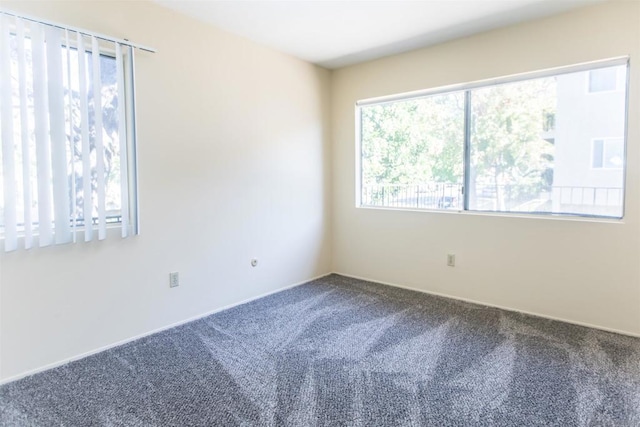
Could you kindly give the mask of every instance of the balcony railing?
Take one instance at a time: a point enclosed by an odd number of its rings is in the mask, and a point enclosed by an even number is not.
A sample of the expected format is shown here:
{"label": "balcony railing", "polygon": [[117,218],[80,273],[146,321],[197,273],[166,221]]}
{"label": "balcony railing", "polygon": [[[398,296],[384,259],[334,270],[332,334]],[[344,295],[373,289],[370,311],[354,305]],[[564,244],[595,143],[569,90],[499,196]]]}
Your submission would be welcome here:
{"label": "balcony railing", "polygon": [[[530,186],[520,185],[476,185],[470,196],[470,209],[480,211],[547,213],[561,213],[612,216],[621,216],[623,200],[623,189],[619,187],[592,187],[554,186],[538,191]],[[397,184],[383,185],[366,185],[362,187],[361,206],[425,209],[437,209],[462,210],[464,202],[462,184],[448,183],[427,183],[410,185]]]}
{"label": "balcony railing", "polygon": [[408,185],[397,184],[383,185],[366,185],[362,187],[361,201],[363,206],[373,206],[407,208],[430,209],[462,209],[462,184],[440,183],[426,183],[428,184]]}

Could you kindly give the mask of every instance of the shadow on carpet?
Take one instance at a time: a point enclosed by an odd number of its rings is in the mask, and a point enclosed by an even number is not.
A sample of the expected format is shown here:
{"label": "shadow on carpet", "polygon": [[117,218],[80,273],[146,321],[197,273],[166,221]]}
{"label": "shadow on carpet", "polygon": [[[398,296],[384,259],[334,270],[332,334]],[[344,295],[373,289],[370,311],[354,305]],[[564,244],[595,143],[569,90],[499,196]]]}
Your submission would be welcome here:
{"label": "shadow on carpet", "polygon": [[18,381],[0,388],[0,425],[7,426],[567,426],[640,426],[640,340],[610,333],[347,278],[331,275]]}

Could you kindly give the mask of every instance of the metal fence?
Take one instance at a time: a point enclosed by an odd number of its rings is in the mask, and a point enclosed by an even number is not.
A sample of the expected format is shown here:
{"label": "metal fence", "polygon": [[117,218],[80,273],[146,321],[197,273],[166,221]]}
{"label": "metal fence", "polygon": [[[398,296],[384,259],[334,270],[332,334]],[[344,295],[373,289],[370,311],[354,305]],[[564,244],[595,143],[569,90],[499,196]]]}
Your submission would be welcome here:
{"label": "metal fence", "polygon": [[407,208],[430,209],[462,209],[462,184],[438,183],[426,183],[428,184],[408,185],[397,184],[389,185],[367,185],[362,187],[361,201],[363,206],[398,207]]}
{"label": "metal fence", "polygon": [[[470,210],[508,212],[571,213],[591,215],[621,216],[624,192],[621,187],[593,187],[553,186],[539,190],[529,185],[476,185],[470,196]],[[425,209],[442,209],[459,210],[463,209],[464,201],[462,184],[435,182],[431,183],[407,185],[400,184],[378,185],[366,185],[362,187],[361,206],[370,206]]]}

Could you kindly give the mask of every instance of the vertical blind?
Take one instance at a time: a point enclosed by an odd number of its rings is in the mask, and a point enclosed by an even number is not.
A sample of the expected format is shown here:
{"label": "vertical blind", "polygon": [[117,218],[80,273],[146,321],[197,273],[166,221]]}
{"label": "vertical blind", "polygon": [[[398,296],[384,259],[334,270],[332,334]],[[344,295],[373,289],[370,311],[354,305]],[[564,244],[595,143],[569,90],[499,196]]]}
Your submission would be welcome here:
{"label": "vertical blind", "polygon": [[108,225],[120,226],[122,238],[138,233],[135,155],[135,139],[133,75],[134,48],[130,44],[89,34],[79,30],[0,12],[0,128],[1,142],[0,230],[3,234],[5,250],[74,242],[81,238],[86,241],[106,239]]}

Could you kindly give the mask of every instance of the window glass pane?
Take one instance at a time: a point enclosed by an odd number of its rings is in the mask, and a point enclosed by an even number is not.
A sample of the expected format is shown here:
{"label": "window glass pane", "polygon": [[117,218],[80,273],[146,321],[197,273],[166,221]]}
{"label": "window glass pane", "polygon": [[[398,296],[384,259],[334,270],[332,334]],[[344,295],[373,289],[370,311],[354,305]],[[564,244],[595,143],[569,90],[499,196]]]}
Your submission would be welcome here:
{"label": "window glass pane", "polygon": [[[615,217],[623,217],[624,181],[624,149],[626,114],[626,64],[597,70],[557,75],[557,97],[556,127],[554,134],[556,150],[551,198],[552,212]],[[621,90],[604,92],[595,97],[585,93],[583,87],[586,74],[594,71],[616,76]],[[602,150],[590,157],[590,145],[592,140],[602,140]]]}
{"label": "window glass pane", "polygon": [[[472,90],[471,94],[472,128],[470,138],[471,149],[469,209],[484,211],[579,214],[622,217],[623,193],[624,138],[626,107],[625,91],[613,91],[596,98],[589,97],[582,87],[586,71]],[[626,66],[605,68],[614,75],[625,75]],[[548,118],[551,113],[554,119],[552,128]],[[611,138],[597,138],[609,134]]]}
{"label": "window glass pane", "polygon": [[471,157],[469,184],[469,206],[470,210],[532,212],[547,212],[551,210],[548,193],[553,182],[555,148],[552,129],[549,125],[549,117],[556,112],[556,79],[545,78],[473,90],[471,94],[471,133],[470,137]]}
{"label": "window glass pane", "polygon": [[362,180],[361,205],[366,206],[379,206],[434,209],[461,209],[463,204],[461,194],[464,170],[463,163],[464,131],[464,92],[457,92],[403,101],[361,107],[361,176]]}

